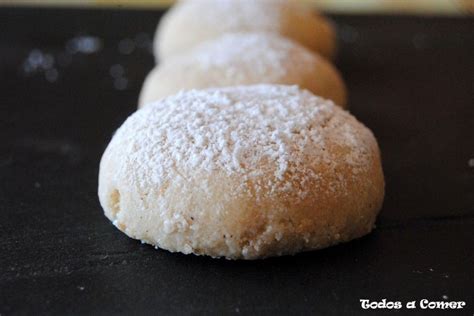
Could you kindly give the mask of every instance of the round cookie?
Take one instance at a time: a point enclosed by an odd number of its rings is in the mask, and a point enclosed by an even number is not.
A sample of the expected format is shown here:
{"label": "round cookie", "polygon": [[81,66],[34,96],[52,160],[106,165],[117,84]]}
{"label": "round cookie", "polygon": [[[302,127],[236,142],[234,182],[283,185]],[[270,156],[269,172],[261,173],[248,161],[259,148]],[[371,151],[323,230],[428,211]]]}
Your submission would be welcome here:
{"label": "round cookie", "polygon": [[169,58],[151,71],[144,83],[139,101],[140,106],[183,90],[267,83],[297,85],[325,98],[333,100],[337,104],[344,107],[346,103],[346,91],[345,86],[338,72],[328,61],[295,42],[275,34],[261,33],[231,33],[201,44],[197,46],[188,53]]}
{"label": "round cookie", "polygon": [[161,100],[136,112],[127,119],[114,135],[101,160],[99,176],[99,198],[106,215],[119,229],[131,237],[170,251],[236,259],[254,259],[322,248],[362,236],[370,232],[383,200],[384,182],[378,146],[372,132],[347,112],[327,101],[295,86],[258,85],[183,92]]}
{"label": "round cookie", "polygon": [[155,56],[161,60],[164,60],[171,56],[183,53],[201,42],[218,37],[226,33],[241,32],[263,32],[276,33],[294,40],[306,47],[319,53],[328,58],[334,57],[336,44],[335,33],[329,21],[317,13],[311,8],[302,5],[290,0],[180,0],[162,18],[156,33],[154,45]]}

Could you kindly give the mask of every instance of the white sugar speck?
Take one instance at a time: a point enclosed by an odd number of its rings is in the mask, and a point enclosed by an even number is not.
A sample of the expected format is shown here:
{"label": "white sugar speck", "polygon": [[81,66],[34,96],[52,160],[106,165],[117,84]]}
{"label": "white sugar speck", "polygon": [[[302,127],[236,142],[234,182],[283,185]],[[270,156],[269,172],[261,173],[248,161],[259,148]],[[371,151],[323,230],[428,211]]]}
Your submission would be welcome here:
{"label": "white sugar speck", "polygon": [[57,81],[59,74],[58,70],[55,66],[55,59],[53,55],[49,53],[44,52],[39,49],[33,49],[28,55],[23,64],[23,72],[27,75],[42,74],[47,81],[51,83]]}
{"label": "white sugar speck", "polygon": [[40,71],[44,71],[50,69],[54,64],[54,58],[51,54],[45,53],[38,49],[33,49],[29,54],[23,64],[23,69],[25,73],[28,73]]}
{"label": "white sugar speck", "polygon": [[472,158],[468,160],[468,165],[470,168],[474,168],[474,158]]}
{"label": "white sugar speck", "polygon": [[73,54],[79,53],[86,54],[92,54],[98,52],[102,47],[102,41],[100,38],[92,36],[79,36],[71,39],[66,43],[66,49],[68,53]]}

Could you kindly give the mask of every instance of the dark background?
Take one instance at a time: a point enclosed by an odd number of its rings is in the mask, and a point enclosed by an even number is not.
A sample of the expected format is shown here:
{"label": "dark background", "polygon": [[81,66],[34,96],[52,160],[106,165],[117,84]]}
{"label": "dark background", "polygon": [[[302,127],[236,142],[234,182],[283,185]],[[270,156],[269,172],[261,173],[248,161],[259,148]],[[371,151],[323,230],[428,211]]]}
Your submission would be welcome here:
{"label": "dark background", "polygon": [[[424,299],[466,301],[468,305],[460,314],[472,315],[474,308],[474,258],[473,254],[474,204],[474,17],[332,16],[339,29],[340,51],[336,63],[346,79],[350,96],[350,111],[375,132],[381,147],[386,178],[386,199],[374,233],[355,241],[319,251],[252,262],[219,260],[171,253],[153,248],[128,238],[113,227],[103,215],[97,197],[97,177],[100,157],[114,131],[136,107],[138,93],[145,75],[153,65],[150,42],[161,11],[0,8],[0,314],[106,314],[251,313],[317,313],[325,315],[379,314],[361,310],[359,299],[407,301]],[[70,46],[78,36],[87,36],[101,49],[73,53]],[[52,63],[31,69],[27,64],[35,49],[55,59]]]}

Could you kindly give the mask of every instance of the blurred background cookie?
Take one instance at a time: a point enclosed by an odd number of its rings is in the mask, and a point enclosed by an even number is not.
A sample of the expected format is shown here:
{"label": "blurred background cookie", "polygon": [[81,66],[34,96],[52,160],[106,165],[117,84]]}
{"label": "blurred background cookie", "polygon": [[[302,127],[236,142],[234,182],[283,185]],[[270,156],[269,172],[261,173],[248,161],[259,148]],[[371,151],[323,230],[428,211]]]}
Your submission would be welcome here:
{"label": "blurred background cookie", "polygon": [[150,72],[142,89],[139,102],[141,106],[182,90],[239,85],[247,85],[263,83],[298,85],[302,88],[307,89],[324,98],[330,99],[343,108],[346,104],[346,90],[345,85],[338,72],[326,59],[295,42],[275,34],[255,33],[236,33],[225,35],[197,46],[188,53],[166,59]]}
{"label": "blurred background cookie", "polygon": [[224,33],[239,32],[261,32],[276,33],[294,40],[328,58],[333,56],[336,48],[335,33],[331,24],[327,19],[317,14],[312,7],[306,7],[295,1],[283,0],[263,0],[253,1],[231,0],[184,0],[176,3],[165,15],[160,22],[155,39],[155,57],[164,60],[170,56],[183,53],[201,42],[218,37]]}

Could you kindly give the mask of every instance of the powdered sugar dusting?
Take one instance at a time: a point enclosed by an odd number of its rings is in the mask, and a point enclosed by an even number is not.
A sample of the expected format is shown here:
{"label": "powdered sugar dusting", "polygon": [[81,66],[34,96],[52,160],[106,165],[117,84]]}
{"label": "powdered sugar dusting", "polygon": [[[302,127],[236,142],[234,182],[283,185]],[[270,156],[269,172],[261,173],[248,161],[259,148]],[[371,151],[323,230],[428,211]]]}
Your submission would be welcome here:
{"label": "powdered sugar dusting", "polygon": [[206,70],[213,68],[227,68],[226,76],[230,78],[244,74],[248,77],[253,75],[257,78],[268,78],[268,80],[275,80],[287,75],[289,71],[296,73],[302,73],[315,67],[316,57],[306,49],[300,45],[292,41],[275,34],[255,33],[229,33],[215,40],[204,43],[196,47],[189,56],[187,62]]}
{"label": "powdered sugar dusting", "polygon": [[[120,167],[115,175],[142,189],[163,185],[177,175],[188,175],[200,172],[208,173],[218,171],[239,179],[242,184],[242,190],[246,190],[246,182],[251,181],[255,186],[255,190],[271,193],[292,191],[302,198],[313,188],[307,184],[321,181],[317,166],[322,163],[335,171],[329,190],[344,191],[346,178],[335,166],[335,160],[341,161],[330,148],[334,143],[341,148],[347,166],[352,168],[354,175],[362,169],[367,170],[370,163],[370,144],[364,142],[358,133],[361,125],[347,113],[337,107],[331,102],[315,96],[295,86],[257,85],[253,86],[188,91],[169,97],[138,111],[129,118],[117,132],[111,143],[112,150],[122,143],[119,155]],[[346,118],[350,123],[343,123]]]}

